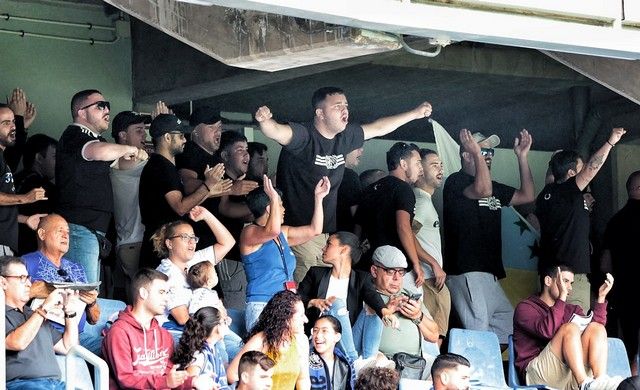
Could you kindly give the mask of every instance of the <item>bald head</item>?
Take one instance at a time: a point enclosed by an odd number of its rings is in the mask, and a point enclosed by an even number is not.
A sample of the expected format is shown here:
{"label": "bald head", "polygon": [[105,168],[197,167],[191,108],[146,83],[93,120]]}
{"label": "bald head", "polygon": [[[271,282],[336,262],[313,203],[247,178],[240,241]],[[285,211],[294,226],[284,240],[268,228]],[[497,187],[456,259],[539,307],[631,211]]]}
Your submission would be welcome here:
{"label": "bald head", "polygon": [[44,253],[50,260],[57,261],[69,250],[69,228],[68,224],[64,218],[57,214],[50,214],[41,219],[37,229],[38,243],[38,249]]}
{"label": "bald head", "polygon": [[639,170],[632,173],[628,178],[626,185],[627,192],[630,199],[640,200],[640,170]]}

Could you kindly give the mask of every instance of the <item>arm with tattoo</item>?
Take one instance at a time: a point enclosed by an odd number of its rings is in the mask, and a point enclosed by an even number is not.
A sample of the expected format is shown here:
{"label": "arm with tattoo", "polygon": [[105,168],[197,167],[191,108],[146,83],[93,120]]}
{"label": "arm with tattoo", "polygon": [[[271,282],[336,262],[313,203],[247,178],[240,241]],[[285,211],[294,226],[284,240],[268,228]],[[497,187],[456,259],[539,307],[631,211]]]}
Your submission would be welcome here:
{"label": "arm with tattoo", "polygon": [[581,191],[585,189],[597,174],[606,160],[612,148],[621,138],[626,132],[623,128],[614,128],[612,131],[610,136],[606,143],[591,156],[583,168],[576,176],[576,183]]}

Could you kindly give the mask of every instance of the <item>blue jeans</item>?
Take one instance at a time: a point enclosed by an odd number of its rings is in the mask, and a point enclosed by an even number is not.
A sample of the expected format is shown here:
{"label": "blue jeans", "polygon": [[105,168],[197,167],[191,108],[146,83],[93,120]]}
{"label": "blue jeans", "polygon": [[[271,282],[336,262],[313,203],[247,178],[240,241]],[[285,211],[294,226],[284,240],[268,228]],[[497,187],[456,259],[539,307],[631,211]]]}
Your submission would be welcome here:
{"label": "blue jeans", "polygon": [[339,346],[351,361],[358,359],[358,353],[355,347],[353,334],[348,311],[345,302],[341,299],[336,299],[328,310],[323,313],[331,315],[338,319],[342,328],[341,339],[339,342]]}
{"label": "blue jeans", "polygon": [[46,378],[39,378],[37,379],[15,379],[11,381],[6,383],[6,389],[9,390],[65,390],[65,383],[61,381],[56,379]]}
{"label": "blue jeans", "polygon": [[252,328],[258,320],[260,315],[267,303],[268,302],[247,302],[245,310],[245,324],[247,333],[250,333]]}
{"label": "blue jeans", "polygon": [[79,334],[79,341],[80,345],[87,349],[99,357],[102,357],[102,342],[103,336],[97,336],[89,332],[83,332]]}
{"label": "blue jeans", "polygon": [[368,314],[364,308],[363,308],[356,321],[352,329],[353,338],[356,351],[365,359],[375,356],[378,352],[383,328],[383,323],[376,313]]}
{"label": "blue jeans", "polygon": [[237,355],[240,350],[242,346],[242,338],[232,331],[231,330],[224,336],[223,343],[226,350],[227,358],[226,362],[230,362]]}
{"label": "blue jeans", "polygon": [[[70,239],[68,251],[64,257],[83,266],[86,274],[87,280],[90,283],[96,282],[100,280],[100,272],[99,249],[98,241],[95,235],[87,228],[81,225],[69,223],[69,235]],[[97,233],[105,236],[101,231]]]}

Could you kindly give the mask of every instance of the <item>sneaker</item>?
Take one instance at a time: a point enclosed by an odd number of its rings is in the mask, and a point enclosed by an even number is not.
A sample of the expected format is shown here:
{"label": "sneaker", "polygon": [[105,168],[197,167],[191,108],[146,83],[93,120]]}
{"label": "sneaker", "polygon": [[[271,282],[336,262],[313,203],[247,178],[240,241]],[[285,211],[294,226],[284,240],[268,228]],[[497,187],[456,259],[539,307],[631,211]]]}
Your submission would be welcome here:
{"label": "sneaker", "polygon": [[606,375],[603,375],[599,377],[594,379],[589,378],[582,383],[579,390],[616,390],[618,386],[624,378],[620,377],[621,376],[610,377]]}

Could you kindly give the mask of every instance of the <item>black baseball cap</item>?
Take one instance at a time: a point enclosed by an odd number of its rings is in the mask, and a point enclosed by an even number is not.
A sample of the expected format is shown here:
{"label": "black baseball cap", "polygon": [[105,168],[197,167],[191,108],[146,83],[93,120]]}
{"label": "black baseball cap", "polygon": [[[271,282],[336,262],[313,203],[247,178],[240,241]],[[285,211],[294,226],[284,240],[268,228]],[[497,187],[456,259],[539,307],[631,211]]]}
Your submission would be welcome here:
{"label": "black baseball cap", "polygon": [[168,133],[174,132],[191,133],[192,127],[188,125],[183,121],[176,116],[172,114],[159,114],[151,123],[149,133],[152,138],[156,138]]}
{"label": "black baseball cap", "polygon": [[191,115],[189,121],[190,125],[194,127],[200,124],[205,124],[209,125],[214,124],[222,120],[219,110],[214,109],[213,107],[207,106],[203,106],[195,109]]}
{"label": "black baseball cap", "polygon": [[112,121],[112,133],[113,138],[117,140],[118,134],[121,131],[125,131],[128,126],[135,124],[143,123],[147,124],[151,122],[151,116],[138,113],[134,111],[122,111],[116,115]]}

